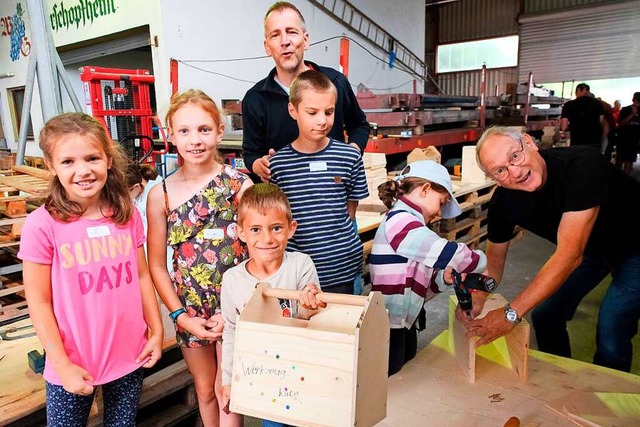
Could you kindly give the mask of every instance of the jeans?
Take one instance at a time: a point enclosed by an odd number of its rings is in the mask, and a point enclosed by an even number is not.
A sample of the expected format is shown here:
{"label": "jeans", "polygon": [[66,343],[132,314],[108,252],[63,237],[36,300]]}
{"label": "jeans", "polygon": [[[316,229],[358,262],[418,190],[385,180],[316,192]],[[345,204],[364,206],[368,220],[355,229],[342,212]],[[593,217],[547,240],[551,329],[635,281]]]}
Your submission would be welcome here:
{"label": "jeans", "polygon": [[[144,375],[144,368],[139,368],[133,372],[123,377],[102,385],[104,408],[104,426],[135,426],[135,422]],[[68,392],[62,386],[45,382],[47,425],[51,427],[57,427],[86,426],[95,392],[88,396],[75,394]]]}
{"label": "jeans", "polygon": [[545,352],[565,357],[572,357],[568,334],[566,329],[567,321],[571,320],[581,300],[611,272],[612,281],[604,297],[599,310],[596,337],[597,349],[593,360],[594,364],[628,372],[631,368],[632,356],[632,338],[637,334],[640,317],[640,254],[624,258],[613,263],[600,257],[584,256],[582,264],[571,274],[567,280],[555,293],[532,311],[532,322],[536,335],[539,350]]}

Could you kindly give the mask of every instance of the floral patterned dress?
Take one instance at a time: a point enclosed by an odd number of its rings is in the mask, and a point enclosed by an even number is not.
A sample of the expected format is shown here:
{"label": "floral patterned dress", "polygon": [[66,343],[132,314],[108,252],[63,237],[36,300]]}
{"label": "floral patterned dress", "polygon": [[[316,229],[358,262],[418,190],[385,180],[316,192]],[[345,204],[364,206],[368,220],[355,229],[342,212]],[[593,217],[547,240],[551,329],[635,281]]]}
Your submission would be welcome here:
{"label": "floral patterned dress", "polygon": [[[221,174],[216,177],[190,199],[173,210],[169,210],[169,206],[165,183],[163,184],[168,215],[167,222],[168,245],[174,247],[172,279],[178,295],[189,316],[200,316],[207,319],[219,310],[222,275],[228,269],[238,264],[247,258],[247,248],[237,235],[237,208],[238,200],[236,196],[247,176],[226,165]],[[180,346],[195,347],[211,344],[210,340],[201,340],[178,326],[176,333],[177,342]]]}

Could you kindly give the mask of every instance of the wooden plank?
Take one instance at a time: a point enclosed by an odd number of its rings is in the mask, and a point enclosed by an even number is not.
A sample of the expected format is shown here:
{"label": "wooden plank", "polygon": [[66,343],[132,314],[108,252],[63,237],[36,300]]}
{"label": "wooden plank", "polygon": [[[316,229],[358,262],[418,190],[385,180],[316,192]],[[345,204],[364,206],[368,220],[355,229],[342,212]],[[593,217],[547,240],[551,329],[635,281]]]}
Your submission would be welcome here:
{"label": "wooden plank", "polygon": [[[467,331],[463,324],[454,316],[458,301],[455,295],[449,295],[449,328],[451,332],[449,344],[453,350],[461,370],[470,383],[475,382],[477,375],[476,357],[481,348],[485,352],[501,358],[517,375],[522,382],[527,380],[528,357],[530,333],[530,327],[527,321],[523,319],[509,334],[477,349],[475,345],[477,337],[466,338]],[[492,294],[487,300],[483,310],[477,318],[482,318],[490,311],[504,307],[506,300],[499,294]]]}
{"label": "wooden plank", "polygon": [[50,180],[52,175],[50,171],[29,166],[21,165],[15,165],[11,167],[15,171],[35,177],[40,178],[46,180]]}
{"label": "wooden plank", "polygon": [[570,420],[587,423],[586,425],[608,427],[631,426],[640,426],[640,394],[636,393],[617,393],[595,392],[580,392],[574,394],[571,399],[564,403],[564,408]]}
{"label": "wooden plank", "polygon": [[[545,403],[557,398],[572,390],[579,390],[589,386],[596,387],[599,392],[620,393],[637,393],[640,388],[640,377],[578,361],[529,350],[529,379],[524,382],[515,379],[513,371],[506,366],[500,356],[478,354],[476,362],[479,374],[475,383],[470,384],[459,368],[453,351],[449,346],[449,331],[445,331],[421,351],[396,374],[389,378],[388,411],[386,419],[379,423],[377,427],[418,426],[463,426],[486,427],[503,426],[507,420],[514,416],[518,417],[525,426],[546,426],[575,427],[576,424],[563,417],[545,409]],[[493,399],[494,395],[498,396],[503,400]]]}

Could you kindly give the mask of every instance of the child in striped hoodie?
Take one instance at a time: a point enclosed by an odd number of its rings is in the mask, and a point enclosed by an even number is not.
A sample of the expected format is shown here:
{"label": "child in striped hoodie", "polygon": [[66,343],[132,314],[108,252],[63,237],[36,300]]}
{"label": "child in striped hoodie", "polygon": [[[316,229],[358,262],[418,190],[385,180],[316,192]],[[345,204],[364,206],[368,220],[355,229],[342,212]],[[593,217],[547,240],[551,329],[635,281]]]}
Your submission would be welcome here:
{"label": "child in striped hoodie", "polygon": [[448,269],[447,279],[451,281],[451,267],[460,273],[484,272],[487,262],[484,252],[469,249],[465,244],[452,242],[440,237],[427,226],[439,213],[444,218],[453,218],[461,213],[460,207],[454,197],[450,176],[445,167],[433,161],[426,160],[411,163],[393,180],[380,185],[378,189],[380,198],[390,210],[385,216],[376,233],[370,258],[370,274],[374,291],[380,291],[384,296],[389,315],[391,328],[389,356],[389,375],[398,372],[404,364],[415,356],[417,349],[417,320],[425,302],[443,290],[446,285],[444,271]]}

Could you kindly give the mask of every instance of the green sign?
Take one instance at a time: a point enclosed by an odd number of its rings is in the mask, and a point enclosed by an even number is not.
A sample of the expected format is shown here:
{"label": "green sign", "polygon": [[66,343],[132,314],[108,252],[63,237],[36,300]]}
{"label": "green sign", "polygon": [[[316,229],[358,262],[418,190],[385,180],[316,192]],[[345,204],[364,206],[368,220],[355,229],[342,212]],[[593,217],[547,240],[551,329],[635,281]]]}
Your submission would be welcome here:
{"label": "green sign", "polygon": [[57,3],[53,3],[49,16],[52,30],[67,29],[74,24],[77,29],[80,25],[85,26],[88,24],[91,25],[95,19],[99,19],[100,17],[116,13],[115,0],[78,0],[76,4],[69,5],[69,1],[65,7],[64,1]]}

